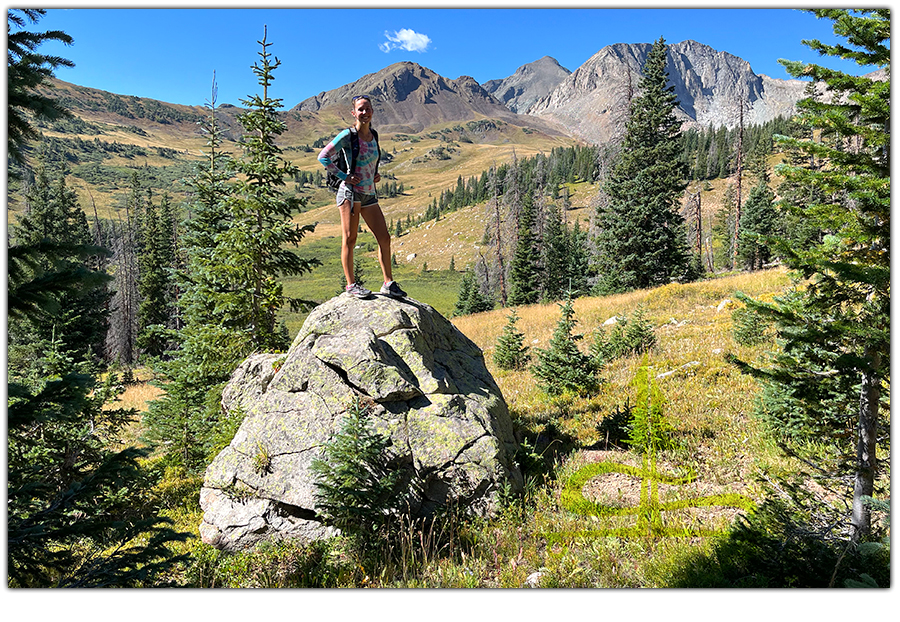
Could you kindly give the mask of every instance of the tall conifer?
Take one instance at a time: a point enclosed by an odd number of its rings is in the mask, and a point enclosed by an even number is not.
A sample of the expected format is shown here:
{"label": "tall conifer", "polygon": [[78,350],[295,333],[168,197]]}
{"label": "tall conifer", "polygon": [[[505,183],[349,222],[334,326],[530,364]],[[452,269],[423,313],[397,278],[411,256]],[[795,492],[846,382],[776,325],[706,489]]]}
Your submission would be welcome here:
{"label": "tall conifer", "polygon": [[747,300],[755,308],[773,317],[783,346],[770,369],[752,371],[764,379],[765,399],[762,410],[780,439],[795,452],[806,453],[812,447],[827,446],[810,459],[821,464],[814,476],[833,477],[831,483],[844,489],[853,506],[849,521],[854,539],[870,530],[870,511],[865,499],[876,493],[875,483],[879,468],[875,445],[885,440],[888,405],[884,398],[890,385],[890,9],[862,10],[825,9],[812,11],[818,17],[834,21],[834,33],[846,40],[846,44],[828,45],[815,40],[804,42],[819,54],[852,59],[861,65],[886,69],[884,76],[854,76],[813,64],[781,61],[792,75],[810,77],[827,85],[829,100],[806,99],[799,104],[806,122],[825,136],[826,140],[779,137],[778,142],[798,156],[776,170],[799,189],[807,188],[809,192],[794,192],[781,204],[788,212],[817,226],[822,233],[820,240],[798,247],[785,238],[776,249],[799,280],[797,288],[768,306]]}
{"label": "tall conifer", "polygon": [[263,92],[243,101],[249,110],[238,118],[245,132],[240,143],[242,154],[235,162],[237,177],[229,201],[232,220],[214,254],[215,260],[225,267],[233,287],[226,299],[233,325],[245,329],[253,348],[262,350],[283,349],[288,346],[277,329],[277,314],[286,304],[297,310],[310,307],[312,302],[286,296],[279,277],[304,274],[319,264],[318,260],[303,258],[286,246],[296,246],[315,225],[296,226],[291,219],[307,201],[293,193],[284,193],[285,181],[292,178],[297,169],[283,158],[276,140],[287,128],[278,115],[282,100],[270,97],[269,88],[274,78],[273,73],[280,65],[280,60],[270,54],[265,32],[259,54],[260,60],[251,67]]}
{"label": "tall conifer", "polygon": [[677,102],[673,87],[667,86],[666,57],[666,42],[661,38],[653,46],[645,63],[639,87],[640,95],[634,98],[621,154],[604,188],[609,198],[597,215],[599,265],[602,275],[602,288],[608,291],[621,291],[654,286],[689,277],[690,261],[683,218],[680,213],[679,200],[686,185],[687,167],[679,158],[680,123],[673,114]]}

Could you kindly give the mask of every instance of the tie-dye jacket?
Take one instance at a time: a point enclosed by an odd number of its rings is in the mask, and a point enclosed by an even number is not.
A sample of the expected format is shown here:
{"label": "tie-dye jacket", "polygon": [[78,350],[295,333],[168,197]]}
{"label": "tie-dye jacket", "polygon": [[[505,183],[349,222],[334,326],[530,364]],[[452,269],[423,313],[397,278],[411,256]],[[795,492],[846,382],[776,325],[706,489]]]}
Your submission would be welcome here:
{"label": "tie-dye jacket", "polygon": [[[359,152],[357,157],[355,173],[360,176],[361,182],[353,187],[354,191],[361,194],[376,194],[374,178],[376,171],[376,164],[378,160],[378,150],[377,143],[374,138],[370,141],[359,140]],[[349,175],[338,168],[335,163],[339,151],[344,150],[345,161],[349,163],[351,159],[351,140],[349,128],[341,132],[328,144],[322,149],[318,156],[318,160],[329,171],[346,181]]]}

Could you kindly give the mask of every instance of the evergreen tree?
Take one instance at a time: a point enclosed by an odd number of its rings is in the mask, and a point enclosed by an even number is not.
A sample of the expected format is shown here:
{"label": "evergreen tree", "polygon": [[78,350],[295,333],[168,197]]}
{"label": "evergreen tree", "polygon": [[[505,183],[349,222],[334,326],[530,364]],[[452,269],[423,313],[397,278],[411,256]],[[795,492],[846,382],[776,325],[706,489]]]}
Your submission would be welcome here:
{"label": "evergreen tree", "polygon": [[138,311],[138,320],[140,331],[136,343],[152,356],[159,356],[167,349],[169,340],[164,329],[171,324],[174,307],[171,273],[175,264],[171,211],[168,198],[165,194],[158,209],[148,198],[141,234],[142,239],[141,252],[138,258],[140,269],[140,281],[137,288],[141,298]]}
{"label": "evergreen tree", "polygon": [[529,346],[524,345],[524,335],[515,327],[519,319],[516,308],[512,308],[507,319],[507,323],[497,341],[493,355],[493,361],[500,370],[517,370],[524,369],[530,359]]}
{"label": "evergreen tree", "polygon": [[[558,300],[562,299],[569,285],[569,278],[571,277],[570,262],[571,241],[568,236],[560,214],[559,208],[554,204],[550,204],[547,211],[544,242],[541,248],[544,268],[541,274],[543,296],[549,300]],[[577,291],[577,287],[571,288]]]}
{"label": "evergreen tree", "polygon": [[665,42],[661,37],[653,46],[646,61],[639,87],[640,95],[633,100],[622,151],[605,187],[610,200],[597,212],[597,243],[603,290],[611,292],[650,287],[689,277],[690,258],[683,218],[680,213],[679,202],[686,185],[687,169],[679,157],[680,123],[673,114],[677,103],[673,87],[667,85],[666,59],[667,55]]}
{"label": "evergreen tree", "polygon": [[454,308],[453,315],[458,316],[487,311],[493,309],[493,301],[484,295],[472,269],[468,267],[465,272],[461,281],[456,304]]}
{"label": "evergreen tree", "polygon": [[537,379],[540,387],[551,396],[557,396],[566,393],[585,394],[595,390],[598,385],[594,360],[579,350],[577,343],[583,336],[573,333],[576,323],[571,297],[567,296],[564,302],[559,304],[561,311],[559,320],[554,330],[548,349],[535,349],[538,361],[532,367],[532,372]]}
{"label": "evergreen tree", "polygon": [[[122,427],[136,415],[130,410],[104,408],[118,393],[113,375],[101,384],[85,363],[76,361],[63,350],[60,338],[53,338],[38,358],[8,368],[7,563],[9,587],[95,587],[144,585],[175,560],[167,544],[185,537],[172,531],[148,495],[152,482],[136,461],[143,451],[119,448]],[[68,258],[77,253],[72,246],[43,242],[28,246],[16,246],[9,248],[9,317],[37,325],[54,320],[64,297],[75,298],[105,282],[107,276],[67,262],[57,263],[56,252]],[[97,248],[83,247],[80,253],[83,257],[98,253]]]}
{"label": "evergreen tree", "polygon": [[538,262],[540,253],[533,230],[534,222],[534,208],[531,196],[526,195],[519,219],[519,226],[515,251],[510,267],[509,282],[509,295],[507,303],[511,305],[521,305],[537,303],[539,297],[540,269]]}
{"label": "evergreen tree", "polygon": [[589,281],[593,274],[589,249],[588,232],[580,228],[580,221],[576,221],[573,227],[566,237],[567,259],[567,282],[572,292],[579,294],[586,294],[589,289]]}
{"label": "evergreen tree", "polygon": [[215,252],[230,224],[232,216],[228,204],[231,174],[230,157],[221,147],[222,133],[216,114],[216,86],[213,80],[212,96],[206,107],[210,115],[201,123],[201,131],[207,138],[206,160],[188,180],[193,199],[189,210],[194,216],[184,223],[185,266],[174,275],[182,294],[177,302],[184,326],[172,337],[179,345],[171,361],[158,361],[154,366],[164,395],[150,404],[144,419],[147,441],[163,448],[168,462],[198,471],[205,467],[215,432],[229,422],[220,421],[219,397],[224,384],[236,366],[249,351],[250,346],[245,331],[236,328],[230,323],[225,304],[230,286],[219,264],[214,260]]}
{"label": "evergreen tree", "polygon": [[721,207],[715,214],[712,228],[714,241],[722,250],[715,255],[714,266],[718,268],[730,268],[733,251],[736,210],[736,193],[734,185],[730,183],[726,187]]}
{"label": "evergreen tree", "polygon": [[73,42],[72,37],[61,31],[33,32],[25,29],[27,22],[35,24],[47,13],[45,9],[9,9],[7,13],[8,23],[7,47],[8,51],[7,98],[8,156],[13,163],[25,164],[25,142],[39,137],[33,125],[33,118],[48,120],[53,120],[72,115],[58,101],[38,93],[37,89],[53,76],[53,70],[59,67],[73,67],[74,63],[61,57],[39,53],[37,48],[44,43],[54,41],[69,45]]}
{"label": "evergreen tree", "polygon": [[745,267],[751,270],[762,269],[771,259],[771,252],[765,242],[765,238],[774,234],[780,229],[779,222],[779,216],[775,203],[775,194],[769,187],[767,183],[767,176],[764,174],[759,177],[759,183],[752,189],[742,210],[738,242],[738,255]]}
{"label": "evergreen tree", "polygon": [[[782,206],[797,217],[812,221],[823,233],[820,242],[796,248],[785,238],[776,250],[801,281],[796,289],[769,305],[746,299],[747,305],[775,319],[778,335],[783,344],[770,369],[752,371],[763,379],[765,388],[763,410],[775,433],[788,447],[801,455],[824,444],[826,449],[807,458],[819,463],[831,459],[816,472],[818,476],[834,475],[837,486],[850,475],[854,483],[845,493],[853,500],[850,521],[854,540],[870,530],[870,514],[864,499],[873,495],[878,465],[875,444],[887,442],[887,435],[879,436],[879,426],[885,423],[889,407],[881,394],[890,388],[890,9],[856,10],[825,9],[812,11],[818,17],[834,21],[834,32],[849,44],[828,45],[815,40],[804,42],[819,54],[853,59],[856,63],[887,69],[884,78],[850,75],[813,64],[782,61],[792,76],[808,76],[827,85],[830,95],[827,102],[809,98],[798,104],[809,127],[820,130],[826,140],[779,137],[777,142],[799,156],[776,169],[797,188],[816,188],[822,193],[794,193]],[[846,440],[855,437],[855,448]]]}
{"label": "evergreen tree", "polygon": [[277,312],[287,304],[297,312],[315,303],[284,295],[279,276],[304,274],[320,263],[317,259],[304,259],[286,246],[299,244],[303,237],[314,229],[314,225],[299,226],[292,223],[291,218],[307,201],[293,194],[284,194],[285,180],[293,175],[297,169],[282,158],[276,140],[287,128],[276,112],[282,107],[281,100],[269,97],[269,88],[273,80],[273,72],[281,63],[268,52],[269,45],[264,33],[260,60],[252,66],[263,92],[243,101],[248,110],[237,118],[245,132],[240,143],[242,154],[235,162],[236,177],[228,202],[231,218],[213,254],[213,259],[220,264],[232,288],[219,299],[226,310],[226,325],[233,329],[246,330],[249,342],[255,350],[274,350],[287,348],[277,329]]}
{"label": "evergreen tree", "polygon": [[[53,246],[53,252],[38,255],[42,258],[40,265],[34,266],[34,275],[49,271],[56,272],[73,270],[88,271],[95,262],[97,255],[84,256],[83,252],[91,239],[86,217],[77,200],[75,192],[67,187],[65,175],[62,171],[53,179],[42,164],[38,169],[33,183],[25,190],[25,212],[10,229],[17,245],[30,248],[43,244]],[[49,346],[50,341],[57,340],[61,351],[79,363],[90,362],[94,365],[100,365],[102,356],[102,344],[106,329],[106,306],[108,298],[105,287],[97,287],[76,293],[61,291],[55,299],[58,309],[48,321],[36,323],[21,323],[12,318],[8,324],[10,356],[41,356],[41,351]]]}
{"label": "evergreen tree", "polygon": [[388,449],[391,444],[390,438],[376,433],[371,421],[371,411],[358,397],[356,402],[350,405],[342,420],[340,428],[324,447],[324,457],[313,459],[310,469],[315,479],[316,493],[316,508],[333,525],[345,532],[356,532],[368,536],[390,516],[405,509],[404,498],[398,486],[402,472],[392,464]]}

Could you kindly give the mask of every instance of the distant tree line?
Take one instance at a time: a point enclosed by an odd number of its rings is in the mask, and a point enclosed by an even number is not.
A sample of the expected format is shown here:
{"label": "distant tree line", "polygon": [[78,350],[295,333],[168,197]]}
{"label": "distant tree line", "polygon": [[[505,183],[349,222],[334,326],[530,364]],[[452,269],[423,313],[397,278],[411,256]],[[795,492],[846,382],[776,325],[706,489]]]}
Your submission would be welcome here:
{"label": "distant tree line", "polygon": [[[680,159],[688,168],[688,178],[698,180],[704,180],[729,177],[735,172],[737,139],[741,128],[735,127],[730,129],[723,125],[716,128],[711,126],[700,129],[692,128],[684,131],[680,138]],[[743,130],[742,149],[745,157],[751,158],[758,154],[772,154],[775,145],[774,136],[787,134],[790,124],[789,117],[780,116],[761,124],[749,124]]]}

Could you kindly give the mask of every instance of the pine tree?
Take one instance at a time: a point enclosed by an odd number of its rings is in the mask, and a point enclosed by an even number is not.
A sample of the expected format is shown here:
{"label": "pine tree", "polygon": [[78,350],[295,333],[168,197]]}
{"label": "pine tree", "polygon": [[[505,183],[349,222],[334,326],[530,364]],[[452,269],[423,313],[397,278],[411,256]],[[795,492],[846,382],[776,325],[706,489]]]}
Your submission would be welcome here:
{"label": "pine tree", "polygon": [[551,396],[557,396],[564,393],[585,394],[595,390],[598,385],[594,361],[579,350],[577,343],[583,336],[573,333],[576,323],[571,297],[567,296],[564,302],[559,304],[561,310],[559,318],[547,350],[535,348],[538,361],[532,367],[532,372],[538,380],[540,387]]}
{"label": "pine tree", "polygon": [[667,55],[665,42],[661,37],[653,46],[645,63],[639,87],[640,95],[634,98],[621,153],[604,189],[609,196],[608,204],[599,208],[597,216],[597,243],[603,290],[610,292],[650,287],[689,277],[690,261],[683,218],[680,213],[679,202],[686,183],[687,169],[679,157],[680,123],[674,115],[676,97],[671,86],[667,86],[666,59]]}
{"label": "pine tree", "polygon": [[474,271],[469,266],[465,272],[461,281],[456,304],[454,308],[453,315],[457,316],[473,314],[493,309],[493,301],[484,295],[478,282]]}
{"label": "pine tree", "polygon": [[776,234],[780,229],[779,216],[775,203],[775,194],[768,185],[767,176],[763,174],[759,178],[757,185],[751,190],[742,210],[737,252],[743,266],[751,270],[762,269],[771,259],[771,252],[765,242],[766,237]]}
{"label": "pine tree", "polygon": [[297,169],[282,158],[276,140],[287,128],[276,112],[282,107],[281,100],[269,97],[269,88],[273,80],[273,72],[281,63],[267,51],[270,46],[264,33],[259,61],[252,66],[263,92],[241,102],[249,109],[237,118],[245,132],[240,143],[242,154],[235,162],[236,179],[228,201],[232,217],[214,253],[214,260],[221,264],[232,287],[223,300],[228,309],[228,325],[246,331],[253,348],[261,351],[287,348],[276,328],[278,311],[287,304],[295,311],[309,308],[314,302],[286,296],[278,277],[304,274],[320,263],[317,259],[304,259],[286,246],[297,246],[304,236],[314,229],[314,225],[299,226],[292,223],[291,218],[305,203],[305,199],[282,191],[286,181]]}
{"label": "pine tree", "polygon": [[153,203],[152,199],[148,199],[141,234],[142,241],[140,254],[138,258],[140,269],[138,321],[140,329],[136,343],[150,356],[159,356],[167,349],[169,340],[165,332],[166,327],[170,327],[174,309],[173,290],[171,279],[171,272],[175,264],[172,224],[168,198],[165,194],[158,209]]}
{"label": "pine tree", "polygon": [[[541,249],[544,269],[541,274],[543,297],[549,300],[561,300],[567,290],[571,274],[570,265],[570,245],[571,241],[568,236],[560,214],[559,208],[554,204],[550,204],[546,212],[545,238]],[[572,288],[578,290],[577,286]]]}
{"label": "pine tree", "polygon": [[712,228],[714,241],[721,247],[721,252],[716,254],[714,264],[718,268],[730,268],[733,250],[736,210],[734,185],[729,183],[726,187],[721,207],[715,214]]}
{"label": "pine tree", "polygon": [[530,359],[529,346],[524,345],[524,335],[515,327],[519,319],[516,308],[512,308],[507,318],[507,322],[496,342],[493,358],[495,365],[502,370],[520,370],[525,368]]}
{"label": "pine tree", "polygon": [[577,295],[587,294],[589,290],[589,282],[594,273],[591,265],[588,232],[581,229],[580,221],[576,221],[566,237],[567,259],[567,282],[572,292]]}
{"label": "pine tree", "polygon": [[231,191],[231,158],[222,148],[222,130],[216,114],[216,86],[213,78],[212,95],[206,107],[209,114],[201,124],[201,131],[207,138],[205,161],[187,181],[194,198],[188,209],[194,216],[184,224],[185,265],[174,277],[182,293],[177,302],[183,325],[174,337],[179,345],[171,361],[157,361],[154,368],[164,395],[151,403],[144,419],[146,441],[163,448],[168,462],[197,472],[205,467],[216,431],[229,423],[220,419],[219,396],[224,383],[251,347],[246,332],[232,322],[225,304],[231,287],[220,265],[214,259],[217,248],[231,223],[232,216],[228,202]]}
{"label": "pine tree", "polygon": [[540,271],[538,263],[540,253],[536,238],[533,231],[534,221],[534,208],[531,196],[526,195],[519,218],[519,227],[514,255],[510,266],[509,283],[509,295],[507,303],[511,305],[523,305],[537,303],[539,295]]}
{"label": "pine tree", "polygon": [[343,531],[357,532],[368,536],[391,515],[404,509],[404,498],[398,486],[402,472],[392,465],[388,449],[391,444],[390,438],[377,433],[371,422],[371,411],[359,398],[347,408],[340,427],[324,448],[324,456],[313,460],[310,468],[315,480],[316,492],[316,508],[330,523]]}
{"label": "pine tree", "polygon": [[[802,284],[769,306],[746,299],[747,305],[774,318],[782,349],[775,355],[772,368],[751,370],[765,381],[765,414],[777,435],[796,452],[809,451],[811,440],[828,448],[810,458],[817,462],[834,460],[817,473],[835,473],[838,482],[853,474],[851,531],[855,540],[870,530],[870,513],[864,499],[873,495],[878,466],[876,451],[879,426],[886,422],[888,407],[881,395],[890,385],[890,9],[856,10],[825,9],[812,11],[817,17],[832,20],[835,33],[849,44],[827,45],[815,40],[804,42],[819,54],[853,59],[858,63],[886,69],[885,77],[853,76],[813,64],[782,61],[792,76],[808,76],[825,83],[830,91],[829,101],[805,100],[798,104],[808,125],[824,134],[824,140],[778,137],[779,143],[799,156],[776,169],[797,188],[817,189],[822,192],[793,193],[783,205],[791,214],[815,224],[823,232],[819,242],[796,248],[786,238],[776,249]],[[855,437],[855,451],[846,440]]]}
{"label": "pine tree", "polygon": [[[106,407],[118,393],[113,375],[101,384],[87,365],[72,358],[63,349],[61,339],[54,337],[39,357],[8,368],[7,563],[9,587],[97,587],[146,585],[157,573],[176,561],[167,544],[186,537],[169,529],[170,520],[161,518],[148,493],[152,481],[136,460],[147,452],[133,448],[120,449],[121,428],[135,416],[135,411]],[[9,317],[36,325],[54,321],[62,297],[76,298],[107,280],[106,275],[68,264],[57,269],[56,252],[65,257],[95,255],[99,249],[84,246],[79,254],[72,246],[43,243],[9,248]]]}
{"label": "pine tree", "polygon": [[72,37],[61,31],[36,32],[25,30],[26,22],[37,23],[47,12],[43,9],[9,9],[7,13],[8,23],[7,47],[8,51],[7,99],[8,156],[14,163],[25,164],[25,146],[27,141],[38,137],[32,118],[51,120],[71,116],[70,112],[53,99],[38,93],[37,89],[53,76],[53,70],[59,67],[73,67],[74,63],[61,57],[39,53],[37,47],[53,40],[70,46],[73,41]]}
{"label": "pine tree", "polygon": [[[67,187],[65,175],[62,171],[53,180],[43,164],[37,170],[34,182],[25,190],[25,212],[10,229],[17,245],[30,248],[43,244],[53,245],[53,253],[42,254],[42,264],[34,267],[35,275],[42,272],[75,270],[88,271],[91,265],[96,263],[96,256],[83,256],[83,250],[92,241],[86,217],[78,202],[75,192]],[[56,299],[58,310],[52,317],[52,321],[24,324],[11,320],[8,327],[12,336],[9,346],[14,354],[24,356],[26,351],[31,351],[37,356],[54,339],[58,340],[62,351],[80,363],[91,362],[93,366],[101,365],[102,345],[106,330],[106,305],[108,298],[105,287],[97,287],[76,294],[61,291]]]}

